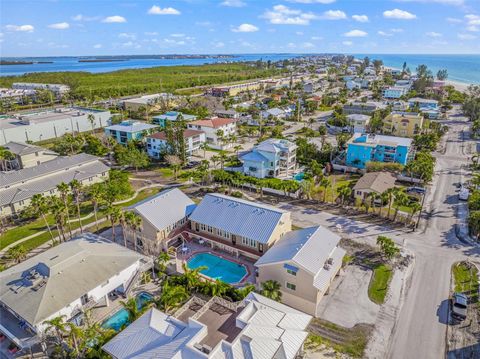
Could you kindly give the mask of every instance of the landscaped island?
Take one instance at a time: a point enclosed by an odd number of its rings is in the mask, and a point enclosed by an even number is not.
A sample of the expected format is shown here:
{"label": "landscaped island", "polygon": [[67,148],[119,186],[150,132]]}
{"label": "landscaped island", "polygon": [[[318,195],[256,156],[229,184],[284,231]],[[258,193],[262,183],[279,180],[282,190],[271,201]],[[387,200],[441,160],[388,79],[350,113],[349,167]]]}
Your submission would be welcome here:
{"label": "landscaped island", "polygon": [[69,85],[72,90],[72,95],[77,98],[97,98],[101,99],[131,95],[142,93],[171,92],[179,89],[248,80],[258,78],[265,78],[280,74],[282,70],[271,68],[257,67],[243,63],[232,63],[230,64],[212,64],[197,66],[165,66],[149,68],[123,70],[105,73],[69,72],[52,72],[30,73],[19,76],[6,76],[0,78],[0,87],[11,87],[14,82],[56,83]]}

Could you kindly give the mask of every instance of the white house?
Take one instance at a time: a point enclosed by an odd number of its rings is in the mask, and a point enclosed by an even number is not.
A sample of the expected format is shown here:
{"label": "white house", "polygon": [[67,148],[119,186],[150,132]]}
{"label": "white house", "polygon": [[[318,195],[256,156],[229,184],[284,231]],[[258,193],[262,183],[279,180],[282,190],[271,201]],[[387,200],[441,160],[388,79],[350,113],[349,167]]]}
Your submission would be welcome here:
{"label": "white house", "polygon": [[[168,146],[167,136],[165,132],[157,132],[146,137],[147,152],[150,157],[158,159],[162,157],[162,155],[168,151],[169,144]],[[183,135],[186,146],[186,151],[188,158],[200,150],[201,144],[206,142],[206,137],[203,131],[194,130],[190,129],[185,129]]]}
{"label": "white house", "polygon": [[85,233],[79,237],[55,246],[0,273],[0,330],[21,348],[28,346],[36,341],[37,336],[42,334],[46,328],[45,321],[63,315],[68,320],[80,313],[91,308],[109,305],[109,294],[113,292],[128,293],[139,273],[149,270],[153,264],[151,259],[101,237],[89,233]]}
{"label": "white house", "polygon": [[341,237],[321,226],[317,226],[288,232],[269,249],[255,264],[258,270],[257,283],[262,283],[268,280],[275,280],[281,284],[282,299],[283,303],[314,316],[319,316],[319,302],[327,292],[334,278],[340,271],[342,264],[342,260],[346,252],[338,246]]}
{"label": "white house", "polygon": [[3,147],[13,154],[15,155],[15,159],[10,161],[8,168],[2,169],[1,160],[0,163],[0,170],[17,170],[36,166],[42,163],[55,159],[58,155],[58,154],[48,149],[33,145],[20,142],[9,142],[3,146]]}
{"label": "white house", "polygon": [[54,84],[34,83],[13,83],[12,86],[13,89],[30,90],[48,90],[52,92],[58,97],[60,97],[69,91],[70,91],[70,87],[68,85],[60,84]]}
{"label": "white house", "polygon": [[404,86],[392,86],[394,87],[389,87],[384,89],[383,92],[383,97],[387,99],[398,99],[400,98],[408,92],[408,87]]}
{"label": "white house", "polygon": [[346,116],[348,117],[347,118],[353,131],[351,132],[356,133],[365,133],[369,124],[371,117],[367,115],[361,114],[351,114]]}
{"label": "white house", "polygon": [[[236,135],[237,128],[236,125],[237,121],[236,119],[215,117],[206,118],[206,119],[189,122],[187,126],[189,130],[190,129],[204,132],[206,140],[209,146],[215,149],[224,149],[229,148],[233,145],[227,141],[222,141],[220,137],[226,138],[231,135]],[[222,136],[219,136],[219,132],[221,132]]]}
{"label": "white house", "polygon": [[191,316],[178,318],[164,313],[156,309],[149,310],[101,348],[115,359],[143,358],[200,359],[240,359],[244,358],[261,359],[294,359],[299,357],[308,334],[307,328],[312,318],[307,314],[252,292],[243,301],[235,303],[225,301],[217,297],[203,304],[198,303],[201,308]]}

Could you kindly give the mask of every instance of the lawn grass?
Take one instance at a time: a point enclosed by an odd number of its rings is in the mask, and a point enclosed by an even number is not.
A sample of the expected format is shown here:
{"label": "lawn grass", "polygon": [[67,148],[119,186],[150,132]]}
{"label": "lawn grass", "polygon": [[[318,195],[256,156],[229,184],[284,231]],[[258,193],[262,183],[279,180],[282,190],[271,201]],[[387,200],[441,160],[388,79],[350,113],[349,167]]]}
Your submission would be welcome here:
{"label": "lawn grass", "polygon": [[388,290],[389,283],[393,274],[392,269],[388,265],[384,264],[380,264],[374,269],[372,277],[369,284],[368,293],[370,300],[377,304],[383,304]]}
{"label": "lawn grass", "polygon": [[[42,218],[11,229],[0,236],[0,250],[13,243],[33,234],[46,230],[46,227]],[[28,251],[52,239],[48,231],[28,240],[21,243]],[[140,191],[135,198],[125,203],[118,205],[123,208],[130,206],[151,196],[157,193],[162,189],[159,188],[151,188]],[[85,216],[93,211],[93,207],[89,202],[82,205],[81,210],[82,216]],[[70,225],[72,230],[76,229],[80,227],[79,223],[75,216],[71,215],[70,220],[71,220]],[[95,221],[95,216],[90,217],[82,220],[82,225],[86,225]],[[98,219],[104,218],[106,215],[104,208],[98,211]],[[55,224],[52,216],[48,216],[47,219],[52,228]],[[52,230],[54,237],[58,236],[58,231]],[[65,230],[68,232],[68,223]],[[92,230],[96,229],[95,225]],[[90,212],[86,211],[90,208]]]}
{"label": "lawn grass", "polygon": [[472,264],[465,262],[460,262],[452,265],[452,275],[453,273],[455,287],[454,288],[455,292],[461,292],[466,294],[469,298],[470,302],[474,303],[478,302],[478,291],[479,287],[478,274],[478,269]]}
{"label": "lawn grass", "polygon": [[370,332],[372,328],[367,325],[356,325],[352,328],[345,328],[328,321],[320,319],[314,319],[311,324],[309,330],[310,332],[305,343],[305,348],[315,348],[324,345],[328,347],[333,348],[336,352],[343,353],[355,358],[362,358],[369,339]]}

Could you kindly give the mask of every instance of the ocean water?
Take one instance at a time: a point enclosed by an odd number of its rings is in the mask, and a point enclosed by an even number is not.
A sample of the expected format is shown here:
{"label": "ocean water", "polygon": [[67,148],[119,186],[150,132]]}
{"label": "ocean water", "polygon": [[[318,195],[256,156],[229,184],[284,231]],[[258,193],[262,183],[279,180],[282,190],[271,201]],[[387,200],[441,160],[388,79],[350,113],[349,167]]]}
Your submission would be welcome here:
{"label": "ocean water", "polygon": [[[198,59],[140,59],[134,58],[126,61],[112,62],[78,62],[79,57],[53,57],[3,58],[3,60],[30,61],[50,61],[54,63],[25,65],[6,65],[0,66],[0,76],[20,75],[32,72],[65,71],[85,71],[93,73],[114,71],[124,69],[145,68],[161,66],[186,65],[200,65],[208,63],[217,63],[221,62],[266,60],[276,61],[305,55],[299,54],[260,54],[238,54],[231,58],[227,59],[216,58]],[[368,56],[372,59],[381,59],[386,67],[401,68],[405,61],[407,65],[413,72],[418,65],[423,64],[427,65],[435,75],[439,69],[447,68],[448,72],[448,79],[459,82],[480,84],[480,55],[439,55],[405,54],[354,54],[358,59]]]}
{"label": "ocean water", "polygon": [[404,61],[413,73],[416,67],[421,64],[425,64],[436,75],[437,71],[441,69],[447,69],[448,73],[448,79],[454,81],[465,83],[469,83],[480,84],[480,55],[439,55],[405,54],[353,54],[357,58],[362,58],[367,56],[371,59],[378,59],[382,60],[385,66],[402,69]]}
{"label": "ocean water", "polygon": [[191,59],[156,59],[136,58],[128,59],[125,61],[103,62],[78,62],[79,57],[19,57],[15,58],[11,57],[6,57],[1,60],[14,61],[42,61],[53,62],[44,64],[6,65],[0,65],[0,76],[22,75],[26,73],[39,72],[78,71],[84,71],[94,73],[107,72],[125,69],[146,68],[162,66],[189,65],[200,65],[214,63],[230,62],[249,61],[255,61],[261,59],[264,61],[276,61],[293,58],[302,55],[296,54],[240,54],[230,58],[213,58]]}

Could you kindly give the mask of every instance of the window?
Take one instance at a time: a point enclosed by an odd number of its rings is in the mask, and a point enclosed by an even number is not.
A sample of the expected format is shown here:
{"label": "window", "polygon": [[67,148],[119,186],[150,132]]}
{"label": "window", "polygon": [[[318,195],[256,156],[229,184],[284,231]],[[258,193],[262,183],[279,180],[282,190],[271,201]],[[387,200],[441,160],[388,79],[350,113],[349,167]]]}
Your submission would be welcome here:
{"label": "window", "polygon": [[249,238],[242,237],[242,245],[248,246],[256,249],[257,245],[256,241]]}
{"label": "window", "polygon": [[296,290],[296,285],[288,282],[286,282],[286,288],[287,288],[294,291]]}
{"label": "window", "polygon": [[296,272],[290,269],[288,269],[286,270],[288,274],[295,276],[296,276]]}

